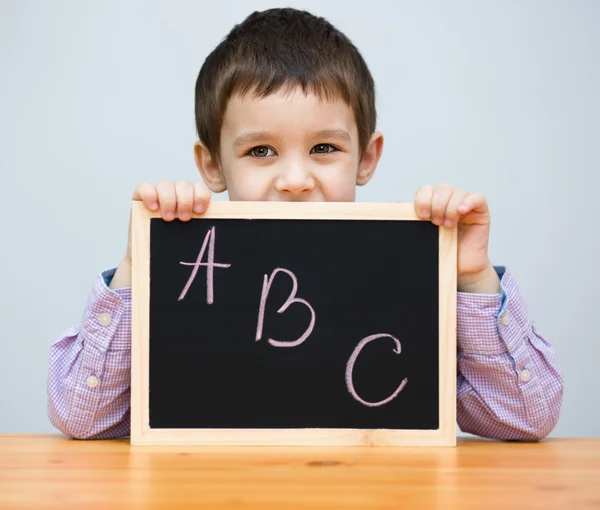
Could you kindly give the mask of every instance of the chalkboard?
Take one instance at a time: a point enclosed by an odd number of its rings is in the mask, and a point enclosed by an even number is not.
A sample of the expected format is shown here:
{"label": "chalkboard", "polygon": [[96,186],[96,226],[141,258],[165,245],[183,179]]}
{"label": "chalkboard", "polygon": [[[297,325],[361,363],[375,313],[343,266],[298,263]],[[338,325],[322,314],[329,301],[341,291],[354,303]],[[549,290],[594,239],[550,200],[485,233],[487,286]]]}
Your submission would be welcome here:
{"label": "chalkboard", "polygon": [[275,444],[455,444],[454,424],[455,388],[455,321],[455,232],[415,218],[412,204],[298,204],[213,202],[208,213],[186,222],[167,222],[135,205],[135,261],[132,381],[132,443]]}

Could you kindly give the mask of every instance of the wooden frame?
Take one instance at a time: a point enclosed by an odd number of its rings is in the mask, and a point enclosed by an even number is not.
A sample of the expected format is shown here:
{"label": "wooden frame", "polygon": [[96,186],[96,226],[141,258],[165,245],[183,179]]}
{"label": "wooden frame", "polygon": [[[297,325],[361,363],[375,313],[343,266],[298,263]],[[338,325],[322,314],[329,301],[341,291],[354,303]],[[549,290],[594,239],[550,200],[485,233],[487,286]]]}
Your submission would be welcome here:
{"label": "wooden frame", "polygon": [[[131,445],[164,445],[168,444],[205,445],[294,445],[319,446],[456,446],[456,297],[457,233],[456,228],[439,227],[439,409],[440,426],[438,430],[286,429],[150,429],[149,424],[149,325],[150,219],[161,215],[147,211],[141,202],[134,201],[132,205],[132,354],[131,381]],[[328,219],[351,220],[371,219],[388,220],[419,220],[415,213],[413,203],[333,203],[229,202],[213,202],[206,213],[193,217],[212,218],[266,219]]]}

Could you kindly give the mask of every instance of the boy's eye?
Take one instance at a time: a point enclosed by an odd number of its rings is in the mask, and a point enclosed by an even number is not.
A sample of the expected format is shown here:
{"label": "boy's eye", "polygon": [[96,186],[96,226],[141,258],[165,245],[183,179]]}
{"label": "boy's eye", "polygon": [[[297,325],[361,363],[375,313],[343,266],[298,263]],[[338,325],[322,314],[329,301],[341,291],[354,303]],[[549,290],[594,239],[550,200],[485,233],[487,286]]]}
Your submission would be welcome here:
{"label": "boy's eye", "polygon": [[270,148],[266,146],[259,146],[250,150],[248,153],[249,154],[256,158],[265,158],[273,155],[274,151]]}
{"label": "boy's eye", "polygon": [[311,153],[322,154],[327,154],[334,151],[338,150],[338,149],[330,144],[317,144],[311,149]]}

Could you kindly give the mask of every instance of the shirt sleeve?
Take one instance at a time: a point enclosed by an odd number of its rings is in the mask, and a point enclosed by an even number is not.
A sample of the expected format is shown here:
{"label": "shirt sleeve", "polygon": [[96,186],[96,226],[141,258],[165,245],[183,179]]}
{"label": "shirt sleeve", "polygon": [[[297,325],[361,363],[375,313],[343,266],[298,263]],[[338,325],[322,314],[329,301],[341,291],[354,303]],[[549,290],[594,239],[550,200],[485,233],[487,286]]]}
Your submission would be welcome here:
{"label": "shirt sleeve", "polygon": [[510,271],[502,266],[495,266],[496,271],[501,280],[501,294],[484,294],[458,293],[457,300],[457,420],[461,430],[484,437],[505,440],[535,441],[546,437],[557,423],[561,406],[563,391],[563,379],[553,348],[537,329],[530,316],[523,298]]}
{"label": "shirt sleeve", "polygon": [[49,369],[47,386],[48,398],[48,415],[52,424],[67,436],[80,439],[104,439],[128,436],[130,432],[130,381],[131,359],[131,288],[112,290],[107,287],[115,272],[115,268],[99,273],[94,283],[81,323],[65,331],[51,346],[49,356]]}

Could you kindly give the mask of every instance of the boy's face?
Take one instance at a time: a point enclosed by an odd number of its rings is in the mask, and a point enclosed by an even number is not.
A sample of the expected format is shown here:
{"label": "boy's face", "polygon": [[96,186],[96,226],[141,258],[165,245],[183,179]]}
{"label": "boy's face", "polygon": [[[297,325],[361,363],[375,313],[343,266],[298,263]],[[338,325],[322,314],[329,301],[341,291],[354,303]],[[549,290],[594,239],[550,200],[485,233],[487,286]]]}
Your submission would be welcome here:
{"label": "boy's face", "polygon": [[196,161],[205,181],[212,191],[219,192],[227,189],[231,200],[272,201],[355,201],[355,185],[363,185],[371,178],[382,150],[383,138],[380,133],[374,133],[362,159],[359,159],[359,138],[353,111],[343,100],[326,101],[311,93],[307,95],[299,88],[291,93],[278,92],[261,99],[254,98],[251,94],[233,96],[229,101],[222,124],[220,147],[221,171],[199,142],[196,147]]}

